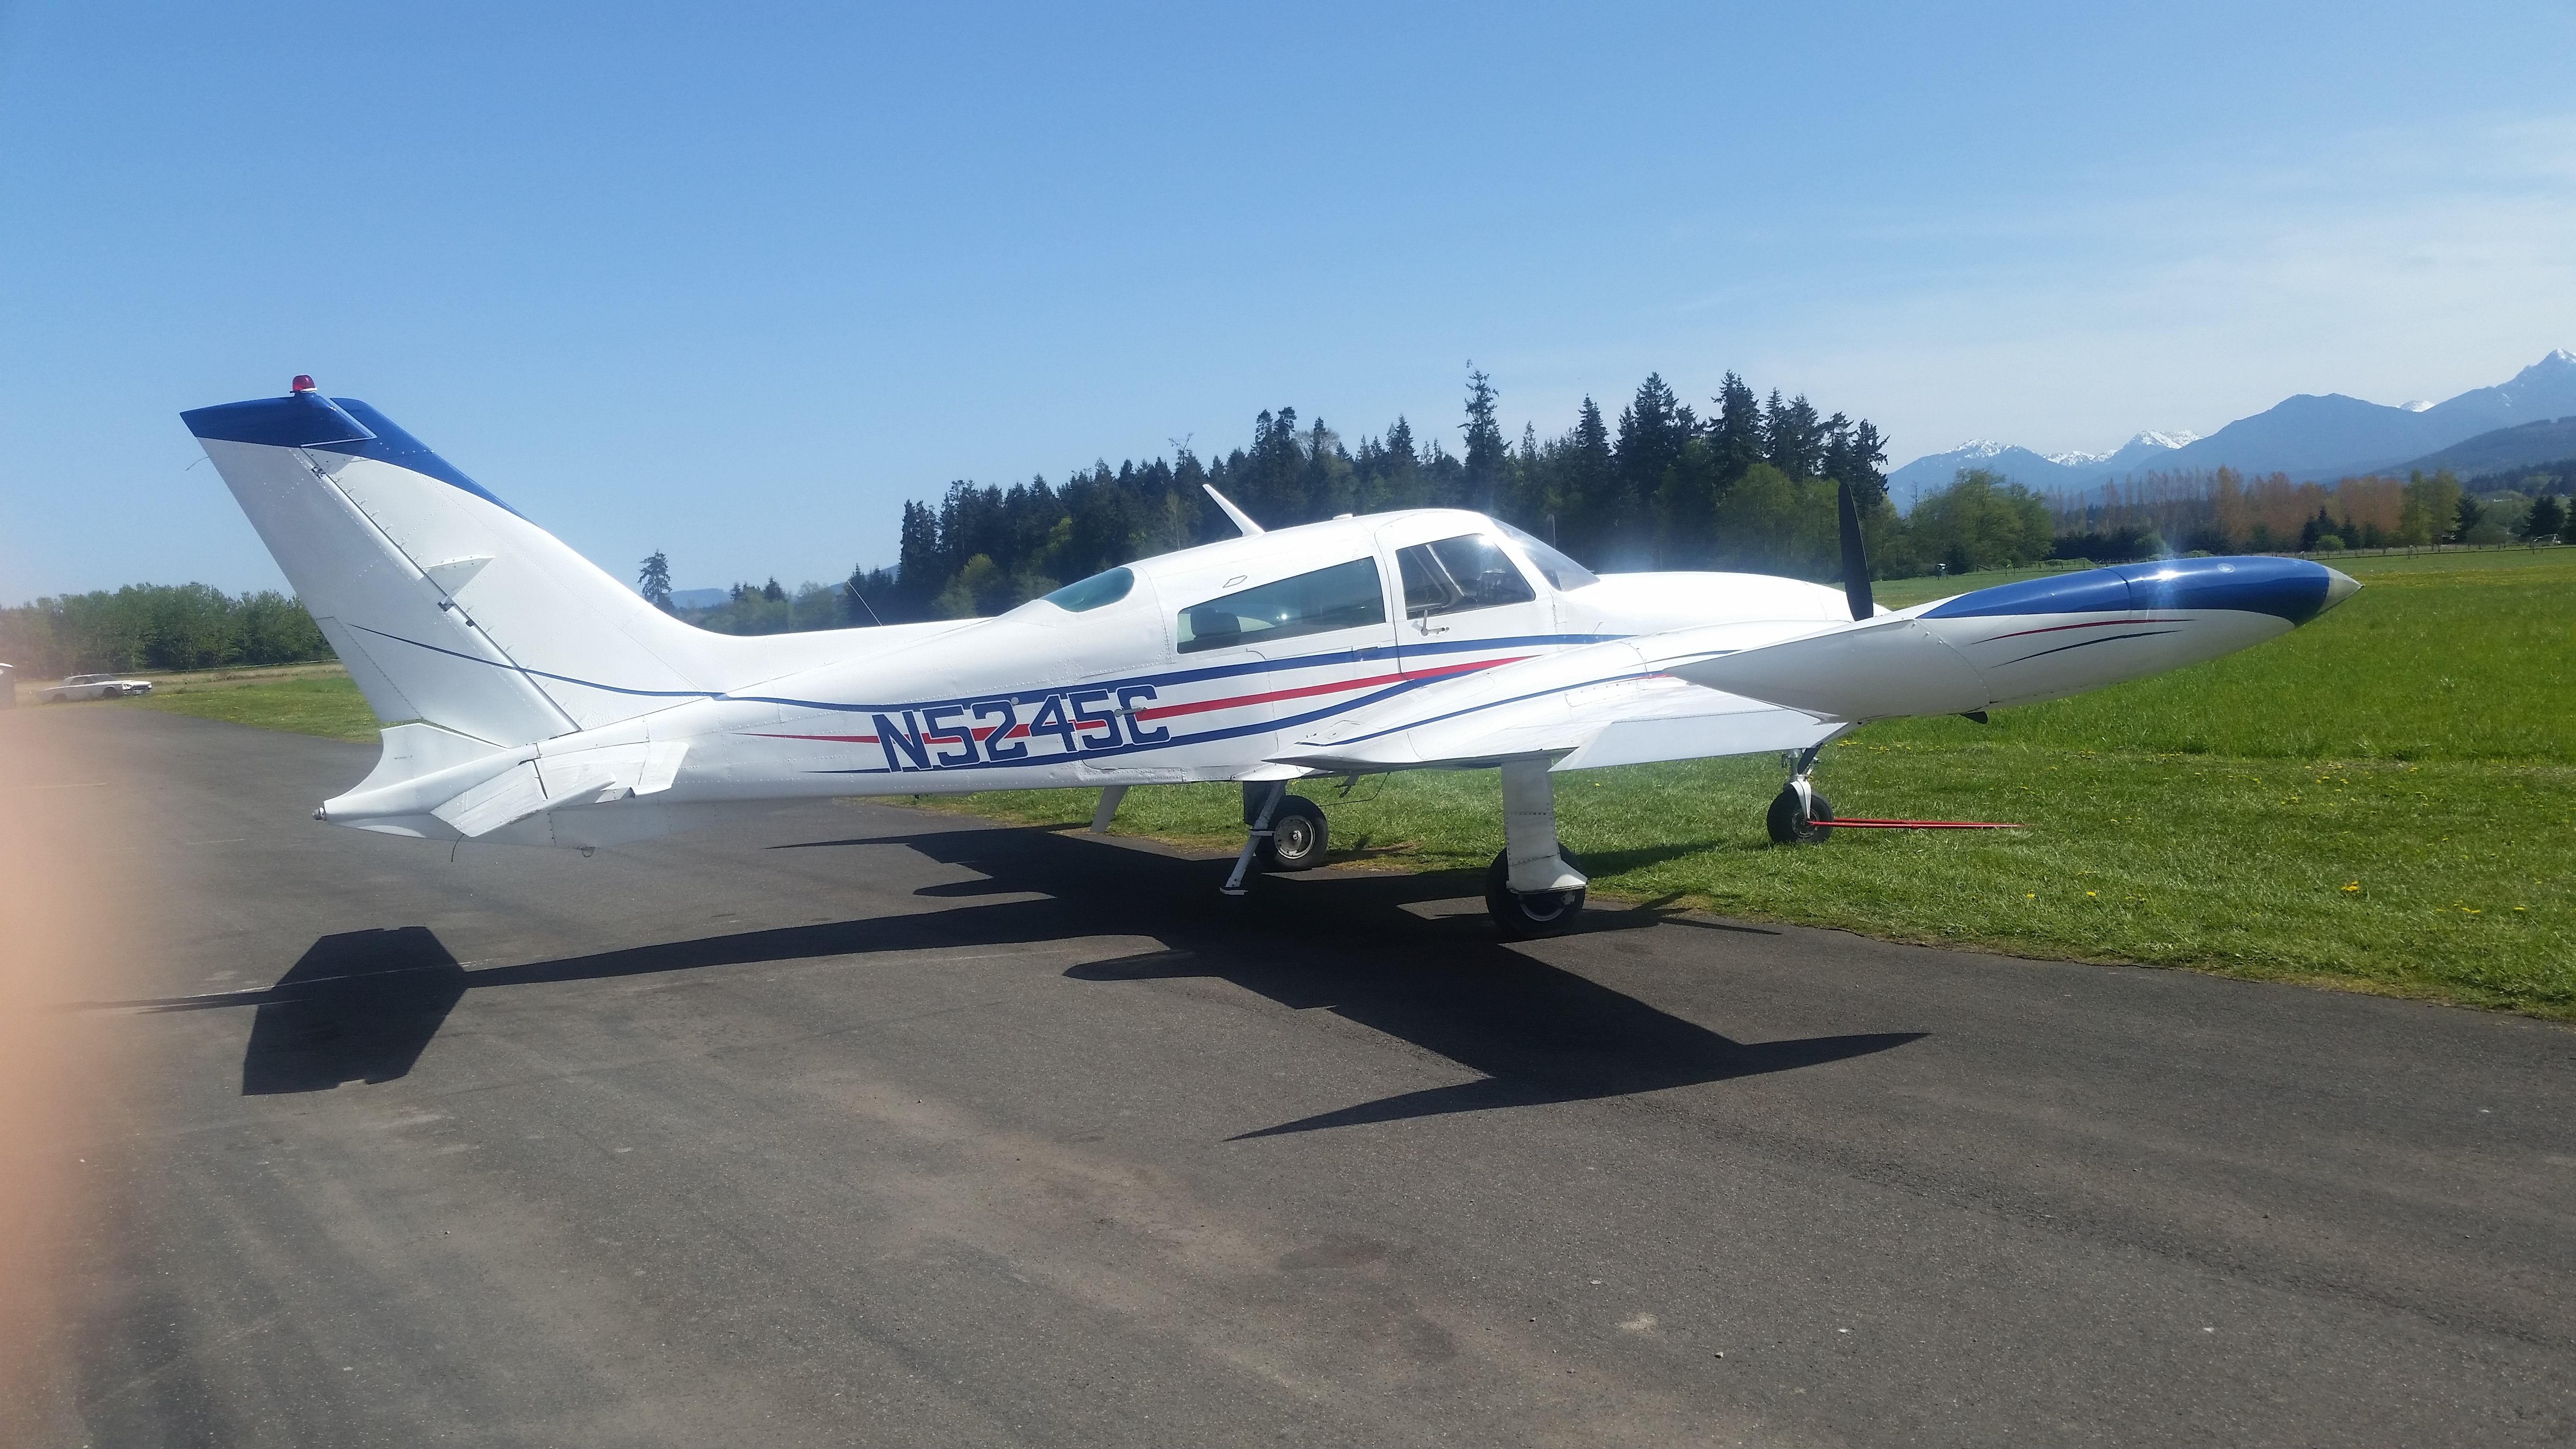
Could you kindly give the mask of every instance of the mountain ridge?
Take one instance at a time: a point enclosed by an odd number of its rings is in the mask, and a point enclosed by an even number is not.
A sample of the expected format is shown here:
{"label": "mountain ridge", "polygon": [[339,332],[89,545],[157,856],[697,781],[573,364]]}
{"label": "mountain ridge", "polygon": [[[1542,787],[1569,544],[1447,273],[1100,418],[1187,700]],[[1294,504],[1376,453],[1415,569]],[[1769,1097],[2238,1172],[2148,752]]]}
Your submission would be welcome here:
{"label": "mountain ridge", "polygon": [[1890,494],[1903,508],[1965,467],[1985,467],[2035,489],[2088,489],[2137,471],[2233,468],[2252,474],[2284,473],[2301,482],[2398,469],[2484,434],[2576,413],[2576,354],[2558,348],[2502,384],[2469,390],[2437,404],[2384,405],[2340,394],[2299,394],[2199,438],[2187,433],[2142,432],[2109,454],[2061,453],[2052,458],[2022,447],[1982,440],[1913,460],[1888,474]]}

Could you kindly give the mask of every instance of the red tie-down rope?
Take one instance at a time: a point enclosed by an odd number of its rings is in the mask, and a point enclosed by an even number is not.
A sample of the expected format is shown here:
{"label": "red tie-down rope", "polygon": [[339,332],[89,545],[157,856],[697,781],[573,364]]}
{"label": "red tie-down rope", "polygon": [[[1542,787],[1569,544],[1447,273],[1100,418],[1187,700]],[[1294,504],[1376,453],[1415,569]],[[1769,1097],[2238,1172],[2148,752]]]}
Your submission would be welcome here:
{"label": "red tie-down rope", "polygon": [[2017,823],[1836,818],[1811,820],[1808,824],[1817,828],[1838,828],[1842,827],[1875,828],[1982,829],[2010,829],[2027,827]]}

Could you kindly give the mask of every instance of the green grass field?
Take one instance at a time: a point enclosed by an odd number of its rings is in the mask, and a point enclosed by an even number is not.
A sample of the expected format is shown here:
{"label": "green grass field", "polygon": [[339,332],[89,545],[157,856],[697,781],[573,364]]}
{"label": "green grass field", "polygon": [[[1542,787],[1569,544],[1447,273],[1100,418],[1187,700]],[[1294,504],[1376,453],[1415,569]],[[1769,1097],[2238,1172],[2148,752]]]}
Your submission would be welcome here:
{"label": "green grass field", "polygon": [[146,709],[348,740],[374,741],[381,726],[340,665],[289,666],[270,670],[212,671],[199,675],[153,675],[154,694],[117,703],[116,707]]}
{"label": "green grass field", "polygon": [[[1562,832],[1605,896],[2038,956],[2175,965],[2257,978],[2296,979],[2576,1020],[2576,684],[2576,548],[2351,559],[2340,564],[2366,587],[2338,610],[2284,638],[2208,665],[2070,700],[1998,713],[1988,727],[1949,717],[1873,724],[1829,749],[1817,782],[1845,815],[2025,821],[2013,832],[1843,831],[1823,847],[1771,847],[1760,816],[1781,775],[1767,758],[1645,766],[1559,776]],[[1345,799],[1332,781],[1298,785],[1328,808],[1337,860],[1383,868],[1480,871],[1500,844],[1498,788],[1491,772],[1421,772],[1365,780]],[[376,725],[345,676],[224,684],[126,704],[345,738],[372,739]],[[1241,842],[1236,786],[1140,788],[1126,800],[1117,831],[1228,848]],[[1087,820],[1093,792],[1054,790],[925,799],[922,804],[1036,824]],[[1887,583],[1880,599],[1901,606],[2023,575]]]}

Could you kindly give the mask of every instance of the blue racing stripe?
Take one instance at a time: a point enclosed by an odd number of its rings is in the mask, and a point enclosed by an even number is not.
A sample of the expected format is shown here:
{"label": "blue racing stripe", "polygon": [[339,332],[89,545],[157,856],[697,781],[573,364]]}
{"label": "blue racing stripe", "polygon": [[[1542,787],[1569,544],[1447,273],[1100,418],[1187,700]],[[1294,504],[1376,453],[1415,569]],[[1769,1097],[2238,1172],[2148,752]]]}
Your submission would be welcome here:
{"label": "blue racing stripe", "polygon": [[2030,660],[2097,644],[2144,637],[2152,637],[2180,632],[2176,628],[2139,631],[2112,636],[2096,637],[2049,649],[2043,650],[1992,666],[1998,668]]}
{"label": "blue racing stripe", "polygon": [[[992,691],[944,699],[865,703],[842,702],[703,690],[656,690],[624,687],[485,658],[360,625],[349,626],[376,637],[530,678],[553,681],[625,696],[643,698],[730,700],[845,713],[872,713],[927,709],[1008,698],[1014,702],[1036,702],[1075,685],[1036,686],[1016,691]],[[1364,662],[1357,648],[1282,660],[1260,660],[1083,683],[1082,688],[1164,687],[1248,674]],[[1451,651],[1544,644],[1601,642],[1618,636],[1567,635],[1522,637],[1498,641],[1468,641],[1442,647]],[[1270,721],[1274,728],[1356,707],[1365,700],[1330,706],[1294,721]],[[1448,673],[1403,682],[1393,692],[1462,676]]]}

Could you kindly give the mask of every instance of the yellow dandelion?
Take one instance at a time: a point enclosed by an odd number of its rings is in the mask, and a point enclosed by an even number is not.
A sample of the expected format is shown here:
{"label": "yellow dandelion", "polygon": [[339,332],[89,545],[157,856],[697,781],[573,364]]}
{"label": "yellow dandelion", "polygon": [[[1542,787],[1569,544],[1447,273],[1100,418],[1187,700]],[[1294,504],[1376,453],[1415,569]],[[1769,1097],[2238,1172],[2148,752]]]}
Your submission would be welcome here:
{"label": "yellow dandelion", "polygon": [[2358,893],[2361,889],[2361,884],[2357,881],[2352,881],[2340,888],[2344,893]]}

